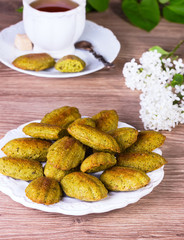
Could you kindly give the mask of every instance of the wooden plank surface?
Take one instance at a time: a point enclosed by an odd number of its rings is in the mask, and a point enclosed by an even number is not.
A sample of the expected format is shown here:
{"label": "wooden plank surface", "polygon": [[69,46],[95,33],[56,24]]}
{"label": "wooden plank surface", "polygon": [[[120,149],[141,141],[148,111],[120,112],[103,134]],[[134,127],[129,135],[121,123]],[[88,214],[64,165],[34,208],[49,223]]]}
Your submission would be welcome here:
{"label": "wooden plank surface", "polygon": [[[139,58],[142,53],[150,47],[154,45],[159,45],[169,50],[173,48],[180,40],[184,39],[184,25],[170,23],[164,20],[150,33],[144,31],[130,25],[124,18],[120,10],[120,0],[112,0],[110,9],[103,13],[89,13],[86,18],[112,30],[115,34],[121,43],[121,50],[115,62],[116,67],[109,71],[104,69],[95,73],[89,75],[76,78],[66,79],[47,79],[26,75],[12,70],[0,63],[0,139],[9,130],[17,127],[21,124],[33,120],[42,118],[43,115],[55,108],[66,105],[75,106],[79,108],[82,115],[92,115],[104,109],[114,109],[118,112],[120,120],[128,123],[134,126],[138,129],[143,129],[143,125],[139,117],[139,92],[133,92],[125,86],[122,74],[122,69],[125,62],[129,61],[132,57]],[[15,202],[3,193],[0,193],[0,239],[4,240],[55,239],[117,239],[130,240],[134,239],[143,240],[143,239],[180,240],[184,239],[184,209],[183,205],[184,195],[184,153],[183,149],[184,135],[184,126],[180,125],[170,132],[164,132],[167,138],[166,142],[162,148],[164,157],[167,159],[168,163],[165,168],[165,177],[161,184],[150,194],[146,196],[136,203],[128,206],[124,208],[101,214],[92,214],[84,216],[68,216],[60,214],[53,214],[27,208]],[[21,14],[15,11],[21,4],[21,0],[10,0],[12,1],[0,0],[0,30],[21,20]],[[181,47],[179,52],[184,58],[184,47]]]}

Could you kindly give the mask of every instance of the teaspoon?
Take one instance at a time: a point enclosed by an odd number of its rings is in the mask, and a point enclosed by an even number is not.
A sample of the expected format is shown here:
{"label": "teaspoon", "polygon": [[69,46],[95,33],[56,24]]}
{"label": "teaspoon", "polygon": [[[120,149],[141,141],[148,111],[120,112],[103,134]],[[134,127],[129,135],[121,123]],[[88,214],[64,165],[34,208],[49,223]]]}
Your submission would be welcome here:
{"label": "teaspoon", "polygon": [[95,58],[96,58],[104,64],[106,68],[110,68],[115,66],[114,65],[113,63],[110,63],[107,61],[105,59],[102,55],[98,54],[94,51],[93,46],[90,42],[86,41],[80,41],[76,43],[75,44],[75,48],[80,49],[86,50],[93,54]]}

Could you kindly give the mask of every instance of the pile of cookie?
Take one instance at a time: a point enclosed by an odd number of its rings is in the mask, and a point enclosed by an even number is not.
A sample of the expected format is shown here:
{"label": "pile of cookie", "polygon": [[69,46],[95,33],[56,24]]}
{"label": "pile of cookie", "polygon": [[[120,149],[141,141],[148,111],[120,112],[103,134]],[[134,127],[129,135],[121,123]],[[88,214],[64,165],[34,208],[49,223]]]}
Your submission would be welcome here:
{"label": "pile of cookie", "polygon": [[[150,183],[150,179],[146,173],[153,171],[166,164],[166,160],[158,154],[151,151],[162,145],[165,140],[165,136],[158,132],[152,131],[138,131],[131,127],[118,128],[118,122],[119,118],[116,110],[104,110],[91,117],[81,118],[81,114],[76,107],[65,106],[54,110],[44,116],[40,123],[36,122],[31,123],[25,126],[22,130],[28,137],[14,139],[9,142],[1,149],[7,156],[0,158],[0,173],[13,178],[30,182],[25,190],[26,196],[34,202],[48,205],[56,203],[62,200],[63,192],[70,197],[79,199],[85,201],[98,201],[107,197],[109,191],[133,191],[143,187]],[[97,172],[101,172],[99,179],[92,174]]]}

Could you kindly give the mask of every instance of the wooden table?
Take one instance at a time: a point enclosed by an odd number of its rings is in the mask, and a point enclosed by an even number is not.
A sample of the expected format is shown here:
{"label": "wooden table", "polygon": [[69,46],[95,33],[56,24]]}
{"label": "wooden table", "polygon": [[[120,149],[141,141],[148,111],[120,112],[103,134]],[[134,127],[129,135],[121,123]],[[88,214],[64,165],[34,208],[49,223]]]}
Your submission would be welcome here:
{"label": "wooden table", "polygon": [[[115,34],[121,43],[121,50],[115,62],[116,67],[109,71],[104,69],[95,73],[81,77],[66,79],[51,79],[41,78],[23,74],[10,69],[4,65],[0,63],[0,137],[1,139],[8,130],[16,128],[20,125],[29,121],[42,118],[44,114],[56,108],[66,105],[75,106],[79,108],[82,115],[92,115],[104,109],[114,109],[118,112],[120,120],[128,123],[134,126],[138,129],[143,129],[143,125],[139,117],[139,92],[130,90],[125,86],[122,74],[122,70],[124,63],[134,57],[138,59],[143,52],[153,45],[159,45],[169,50],[173,48],[181,39],[184,39],[184,25],[176,24],[161,20],[160,24],[150,34],[131,25],[124,19],[120,9],[120,0],[113,0],[111,4],[110,9],[102,13],[91,13],[87,14],[87,19],[91,20],[112,30]],[[180,240],[184,239],[184,210],[183,206],[184,194],[184,154],[183,150],[184,134],[184,125],[179,125],[170,132],[164,132],[167,138],[166,142],[162,148],[164,157],[167,159],[168,163],[165,168],[165,175],[164,179],[159,186],[155,188],[153,192],[143,198],[138,202],[124,208],[101,214],[92,214],[84,216],[71,216],[49,213],[27,208],[15,202],[3,193],[0,193],[0,239],[22,240],[37,239],[79,239],[83,240],[92,239],[140,239]],[[14,10],[21,6],[21,1],[17,0],[5,1],[7,0],[0,0],[0,30],[21,20],[22,15]],[[181,47],[180,54],[184,58],[184,47]]]}

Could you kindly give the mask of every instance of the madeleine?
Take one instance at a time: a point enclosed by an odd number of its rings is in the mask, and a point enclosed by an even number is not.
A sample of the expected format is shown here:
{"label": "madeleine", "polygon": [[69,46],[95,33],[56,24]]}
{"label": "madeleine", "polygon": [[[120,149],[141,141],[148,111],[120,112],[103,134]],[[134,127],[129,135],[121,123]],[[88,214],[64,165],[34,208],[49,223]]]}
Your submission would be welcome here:
{"label": "madeleine", "polygon": [[100,177],[100,179],[104,184],[107,189],[111,191],[132,191],[136,190],[145,186],[150,182],[150,178],[143,172],[139,170],[131,168],[125,167],[116,166],[109,169],[105,170]]}
{"label": "madeleine", "polygon": [[98,201],[102,199],[107,197],[108,192],[103,183],[97,178],[88,174],[81,172],[74,172],[65,176],[61,181],[61,185],[63,189],[63,190],[67,196],[79,199],[85,201]]}

